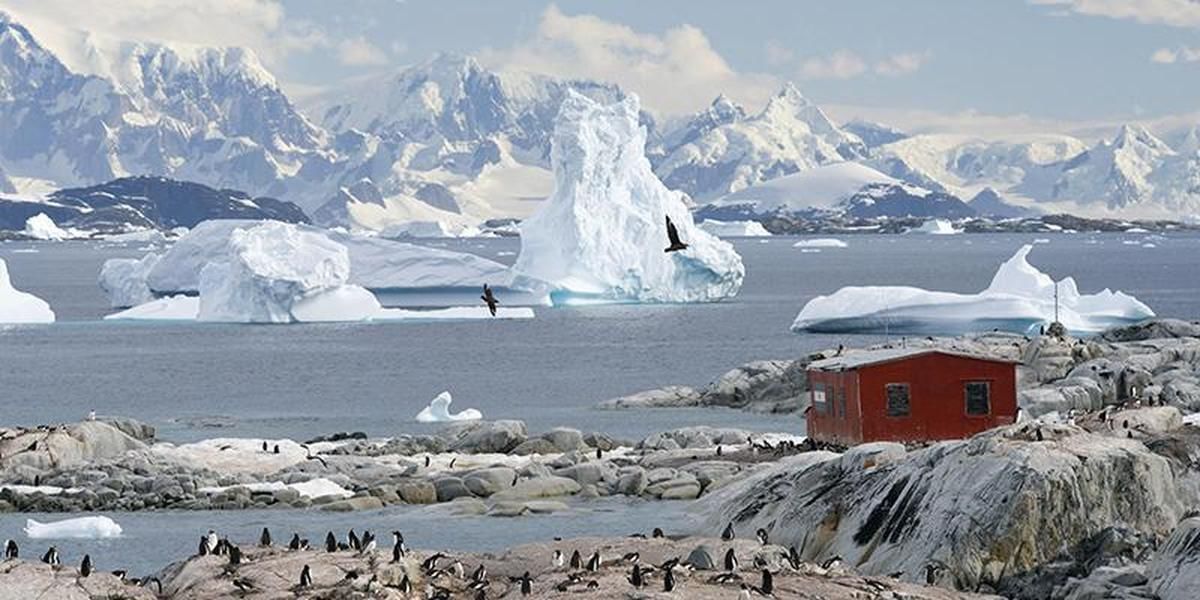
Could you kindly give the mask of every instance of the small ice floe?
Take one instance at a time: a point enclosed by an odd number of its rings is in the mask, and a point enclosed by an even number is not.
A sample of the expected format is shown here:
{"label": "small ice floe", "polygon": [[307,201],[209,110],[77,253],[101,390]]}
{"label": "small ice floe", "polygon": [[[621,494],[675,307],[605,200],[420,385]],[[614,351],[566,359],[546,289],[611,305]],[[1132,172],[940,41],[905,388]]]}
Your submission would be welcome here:
{"label": "small ice floe", "polygon": [[515,252],[509,251],[499,251],[501,252],[497,252],[497,256],[515,256],[516,254]]}
{"label": "small ice floe", "polygon": [[745,220],[739,221],[723,221],[706,219],[698,224],[700,228],[715,236],[722,237],[768,237],[772,234],[764,228],[762,224],[756,221]]}
{"label": "small ice floe", "polygon": [[483,418],[482,413],[475,409],[467,409],[460,412],[451,414],[448,409],[452,401],[451,393],[444,391],[434,398],[429,405],[420,411],[416,417],[416,421],[424,423],[451,422],[458,421],[479,420]]}
{"label": "small ice floe", "polygon": [[1158,246],[1154,243],[1150,242],[1146,242],[1141,244],[1142,249],[1143,248],[1155,248]]}
{"label": "small ice floe", "polygon": [[1048,244],[1050,243],[1050,239],[1046,238],[1036,238],[1038,239],[1034,239],[1032,243],[1037,244]]}
{"label": "small ice floe", "polygon": [[17,254],[35,254],[40,252],[40,250],[33,248],[21,248],[12,250],[12,253]]}
{"label": "small ice floe", "polygon": [[792,247],[801,248],[845,248],[849,246],[845,241],[834,238],[817,238],[813,239],[808,239],[800,240],[794,243]]}
{"label": "small ice floe", "polygon": [[105,516],[88,516],[75,518],[49,523],[42,523],[32,519],[27,519],[24,531],[29,538],[36,539],[100,539],[121,537],[123,528],[110,518]]}

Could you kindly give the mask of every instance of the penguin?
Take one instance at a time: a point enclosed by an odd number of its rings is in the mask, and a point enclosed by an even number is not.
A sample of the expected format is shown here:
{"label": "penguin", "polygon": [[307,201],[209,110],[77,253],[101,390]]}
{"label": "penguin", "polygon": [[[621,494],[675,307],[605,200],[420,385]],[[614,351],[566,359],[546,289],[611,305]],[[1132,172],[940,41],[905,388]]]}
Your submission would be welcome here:
{"label": "penguin", "polygon": [[478,568],[473,572],[472,577],[472,581],[477,583],[485,581],[487,577],[487,571],[485,565],[480,564]]}
{"label": "penguin", "polygon": [[41,560],[44,563],[52,566],[56,566],[60,564],[58,549],[52,545],[43,556]]}
{"label": "penguin", "polygon": [[369,531],[365,531],[361,543],[361,554],[368,554],[374,551],[377,545],[374,534]]}
{"label": "penguin", "polygon": [[603,457],[603,451],[600,447],[596,447],[596,459],[600,461]]}
{"label": "penguin", "polygon": [[424,465],[426,468],[430,467],[431,463],[431,457],[428,455],[426,455],[424,461]]}
{"label": "penguin", "polygon": [[215,553],[218,546],[219,542],[218,538],[214,530],[210,529],[207,534],[206,540],[207,548],[207,553],[211,554]]}
{"label": "penguin", "polygon": [[241,565],[242,553],[239,547],[227,542],[229,558],[229,564],[234,566]]}
{"label": "penguin", "polygon": [[15,559],[19,558],[19,549],[17,544],[13,539],[8,539],[5,545],[5,552],[4,556],[6,560],[9,559]]}
{"label": "penguin", "polygon": [[758,589],[760,593],[766,596],[773,596],[773,574],[767,569],[762,569],[761,584]]}
{"label": "penguin", "polygon": [[457,460],[457,457],[453,458],[452,458],[448,466],[448,468],[453,469]]}
{"label": "penguin", "polygon": [[92,573],[93,569],[92,561],[89,554],[85,554],[82,561],[80,569],[80,576],[84,578],[88,577]]}
{"label": "penguin", "polygon": [[723,454],[722,446],[718,445],[716,448],[715,455],[719,457],[721,457]]}
{"label": "penguin", "polygon": [[87,416],[87,420],[90,421],[96,421],[97,416],[96,412],[94,409],[90,410]]}
{"label": "penguin", "polygon": [[564,564],[564,556],[561,550],[555,549],[552,555],[552,559],[551,563],[553,568],[562,568]]}
{"label": "penguin", "polygon": [[327,552],[332,553],[338,551],[337,541],[333,533],[328,531],[325,540],[325,547]]}
{"label": "penguin", "polygon": [[767,545],[769,542],[769,537],[767,531],[763,528],[759,528],[756,532],[756,536],[761,545]]}
{"label": "penguin", "polygon": [[300,576],[299,583],[299,587],[308,587],[312,585],[311,569],[310,569],[309,565],[305,564],[302,569]]}
{"label": "penguin", "polygon": [[634,587],[639,589],[643,587],[645,584],[640,565],[634,564],[631,571],[630,575],[628,576],[628,580]]}
{"label": "penguin", "polygon": [[269,451],[268,443],[264,440],[262,443],[262,451],[265,453]]}
{"label": "penguin", "polygon": [[625,554],[622,558],[622,561],[630,563],[638,563],[640,559],[640,553],[636,551]]}
{"label": "penguin", "polygon": [[789,563],[793,570],[799,570],[801,561],[798,553],[795,547],[791,545],[788,552],[788,559]]}
{"label": "penguin", "polygon": [[723,564],[726,571],[734,572],[738,570],[738,561],[733,548],[729,548],[725,554]]}
{"label": "penguin", "polygon": [[261,533],[260,538],[260,546],[266,547],[270,547],[272,545],[272,541],[270,533],[268,528],[264,527]]}
{"label": "penguin", "polygon": [[520,580],[520,591],[523,596],[528,596],[532,591],[532,580],[529,571],[525,571]]}
{"label": "penguin", "polygon": [[730,541],[735,538],[735,534],[732,522],[731,521],[723,531],[720,538],[724,541]]}
{"label": "penguin", "polygon": [[672,592],[676,585],[675,577],[674,577],[672,568],[665,571],[663,581],[663,592]]}
{"label": "penguin", "polygon": [[273,448],[273,453],[277,455],[281,453],[280,447],[277,443]]}
{"label": "penguin", "polygon": [[356,534],[352,528],[348,531],[347,544],[350,549],[357,551],[361,549],[361,542]]}
{"label": "penguin", "polygon": [[197,551],[197,556],[205,556],[209,554],[208,542],[207,537],[202,535],[200,539]]}
{"label": "penguin", "polygon": [[461,561],[456,559],[450,566],[449,571],[452,572],[455,577],[462,580],[465,576],[465,568]]}
{"label": "penguin", "polygon": [[[301,546],[301,540],[298,533],[294,533],[288,546],[288,549],[294,551],[299,550]],[[266,529],[264,527],[264,533],[266,533]]]}
{"label": "penguin", "polygon": [[592,572],[597,572],[599,569],[602,563],[600,555],[597,550],[589,559],[586,566],[587,571]]}
{"label": "penguin", "polygon": [[844,560],[838,555],[834,555],[823,562],[821,565],[822,569],[828,570],[836,566],[840,566]]}
{"label": "penguin", "polygon": [[400,592],[406,595],[411,594],[412,587],[411,582],[407,574],[405,574],[402,579],[399,586]]}
{"label": "penguin", "polygon": [[576,549],[571,556],[569,564],[571,569],[578,569],[582,568],[582,559],[580,554],[578,550]]}
{"label": "penguin", "polygon": [[652,532],[652,538],[656,539],[663,538],[665,535],[662,529],[658,527],[655,527]]}
{"label": "penguin", "polygon": [[742,582],[741,586],[741,590],[738,597],[738,600],[751,600],[750,586]]}
{"label": "penguin", "polygon": [[406,552],[404,537],[400,531],[397,530],[392,532],[393,537],[392,560],[393,563],[399,562],[405,556]]}

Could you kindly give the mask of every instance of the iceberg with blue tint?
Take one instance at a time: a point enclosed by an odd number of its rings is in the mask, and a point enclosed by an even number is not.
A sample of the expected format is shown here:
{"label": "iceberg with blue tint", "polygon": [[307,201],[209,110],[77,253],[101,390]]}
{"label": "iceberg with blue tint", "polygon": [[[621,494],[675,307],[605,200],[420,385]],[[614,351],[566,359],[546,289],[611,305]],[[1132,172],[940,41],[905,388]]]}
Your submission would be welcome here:
{"label": "iceberg with blue tint", "polygon": [[1021,333],[1031,333],[1054,321],[1056,309],[1056,288],[1058,319],[1070,333],[1077,335],[1093,334],[1115,326],[1138,321],[1155,316],[1150,308],[1132,296],[1106,289],[1094,294],[1080,294],[1073,278],[1067,277],[1057,283],[1026,261],[1033,245],[1025,245],[1000,266],[987,289],[977,294],[942,292],[902,286],[852,286],[842,288],[830,295],[814,298],[803,307],[790,328],[794,331],[841,333],[877,333],[886,330],[896,333],[934,334],[958,334],[996,329]]}
{"label": "iceberg with blue tint", "polygon": [[0,258],[0,324],[51,323],[55,321],[55,314],[51,309],[48,303],[35,295],[18,290],[13,287],[10,280],[6,262]]}
{"label": "iceberg with blue tint", "polygon": [[[551,155],[556,184],[554,191],[534,215],[521,224],[521,250],[513,269],[519,282],[547,282],[554,290],[551,295],[554,303],[595,302],[706,302],[731,297],[739,291],[746,271],[733,246],[696,226],[682,193],[667,189],[652,171],[644,152],[646,131],[638,122],[639,106],[635,95],[607,106],[575,92],[568,92],[556,120]],[[687,249],[667,254],[666,219],[670,217]]]}

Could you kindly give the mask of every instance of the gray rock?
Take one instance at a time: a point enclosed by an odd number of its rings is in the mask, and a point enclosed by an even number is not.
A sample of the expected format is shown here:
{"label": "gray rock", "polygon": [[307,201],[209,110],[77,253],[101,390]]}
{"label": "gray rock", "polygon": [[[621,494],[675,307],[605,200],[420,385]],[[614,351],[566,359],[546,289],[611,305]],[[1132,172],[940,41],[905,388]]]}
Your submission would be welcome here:
{"label": "gray rock", "polygon": [[716,566],[714,555],[715,550],[711,547],[707,545],[701,545],[691,550],[685,562],[696,570],[714,570]]}
{"label": "gray rock", "polygon": [[581,485],[572,479],[556,476],[550,476],[534,479],[528,479],[522,480],[515,486],[492,495],[493,500],[516,500],[563,496],[577,494],[581,489]]}
{"label": "gray rock", "polygon": [[556,454],[559,451],[553,443],[543,438],[534,438],[524,441],[508,452],[511,454],[519,456]]}
{"label": "gray rock", "polygon": [[450,450],[467,453],[507,453],[528,439],[524,422],[513,420],[500,420],[498,421],[465,423],[450,427],[441,434],[451,439]]}
{"label": "gray rock", "polygon": [[582,433],[578,429],[564,428],[559,427],[551,430],[543,434],[541,437],[551,443],[557,451],[562,452],[572,451],[581,449],[585,447]]}
{"label": "gray rock", "polygon": [[1175,319],[1160,318],[1148,320],[1126,326],[1110,329],[1101,334],[1102,339],[1112,342],[1128,342],[1167,338],[1200,338],[1200,323],[1186,321]]}
{"label": "gray rock", "polygon": [[636,467],[631,470],[621,475],[616,485],[616,493],[629,496],[640,496],[648,484],[645,470],[639,467]]}
{"label": "gray rock", "polygon": [[658,389],[645,391],[627,396],[606,400],[598,403],[597,408],[612,410],[619,409],[671,408],[700,406],[701,397],[699,392],[693,388],[685,386],[668,386]]}
{"label": "gray rock", "polygon": [[612,466],[604,463],[593,461],[578,464],[558,470],[555,474],[562,477],[566,477],[575,481],[581,485],[597,485],[609,481],[615,481],[616,477],[615,471]]}
{"label": "gray rock", "polygon": [[499,491],[512,487],[517,474],[514,469],[507,467],[491,467],[493,468],[480,469],[472,472],[463,477],[463,481],[467,489],[476,496],[487,497]]}
{"label": "gray rock", "polygon": [[746,409],[767,413],[790,413],[805,409],[809,401],[806,361],[773,360],[752,362],[727,372],[701,392],[701,405]]}
{"label": "gray rock", "polygon": [[384,507],[383,503],[379,498],[371,496],[357,496],[350,498],[340,500],[326,504],[321,507],[322,510],[337,512],[346,512],[364,510],[372,510]]}
{"label": "gray rock", "polygon": [[443,477],[434,481],[434,485],[438,502],[447,502],[457,498],[472,495],[470,491],[466,486],[461,478],[457,477]]}

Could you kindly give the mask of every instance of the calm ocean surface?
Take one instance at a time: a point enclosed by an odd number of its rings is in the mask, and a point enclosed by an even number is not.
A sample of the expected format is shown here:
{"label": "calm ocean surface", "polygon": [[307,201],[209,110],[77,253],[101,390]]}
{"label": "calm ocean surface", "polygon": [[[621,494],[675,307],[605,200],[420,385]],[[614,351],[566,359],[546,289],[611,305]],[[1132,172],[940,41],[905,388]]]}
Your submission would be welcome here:
{"label": "calm ocean surface", "polygon": [[[1056,278],[1073,275],[1084,293],[1108,287],[1132,293],[1165,316],[1200,319],[1200,235],[1148,238],[1144,235],[970,235],[943,237],[845,236],[850,248],[804,253],[792,246],[796,238],[735,241],[749,271],[744,289],[735,300],[711,305],[538,308],[534,321],[288,326],[155,325],[99,321],[108,308],[94,281],[104,258],[141,255],[135,248],[113,248],[90,244],[0,244],[17,286],[46,298],[60,316],[57,325],[0,328],[0,425],[77,421],[93,407],[100,413],[134,416],[157,425],[163,438],[180,441],[219,436],[306,437],[341,430],[363,430],[374,436],[433,430],[410,420],[438,391],[451,390],[456,408],[477,407],[489,418],[522,418],[534,432],[561,424],[635,438],[654,431],[694,424],[738,426],[761,430],[801,430],[798,418],[775,419],[729,411],[698,410],[607,412],[591,408],[599,400],[668,384],[700,385],[748,360],[791,357],[841,343],[854,346],[883,340],[876,336],[793,335],[787,328],[802,305],[811,297],[853,284],[900,284],[971,293],[986,287],[996,267],[1022,244],[1041,238],[1030,261]],[[282,540],[294,532],[319,540],[327,529],[403,529],[414,547],[487,550],[555,536],[620,535],[661,526],[671,532],[688,528],[688,503],[651,503],[604,500],[580,503],[568,514],[521,518],[449,517],[435,509],[400,507],[355,514],[291,511],[153,512],[111,514],[126,530],[119,540],[31,541],[20,532],[27,517],[56,521],[71,515],[0,515],[0,538],[17,538],[26,556],[37,556],[52,542],[62,549],[64,563],[76,564],[89,551],[100,569],[127,568],[134,574],[149,573],[193,551],[198,536],[211,527],[247,543],[266,525]],[[436,243],[510,262],[519,242],[500,238]]]}
{"label": "calm ocean surface", "polygon": [[[157,425],[163,438],[182,441],[216,436],[305,437],[343,430],[361,430],[375,436],[432,430],[411,420],[439,391],[450,390],[455,400],[452,409],[479,408],[487,418],[523,419],[534,432],[562,424],[631,438],[683,425],[716,424],[767,430],[798,428],[802,424],[730,411],[668,410],[633,414],[594,410],[596,401],[669,384],[700,385],[749,360],[794,357],[811,350],[881,341],[879,336],[793,334],[787,328],[803,304],[812,297],[854,284],[899,284],[971,293],[986,287],[996,267],[1022,244],[1039,239],[1030,261],[1054,277],[1074,276],[1085,294],[1106,287],[1131,292],[1164,316],[1200,319],[1200,235],[1062,235],[844,236],[849,248],[804,252],[792,246],[796,238],[747,239],[734,241],[747,266],[746,284],[735,300],[707,305],[623,305],[536,309],[536,320],[441,323],[337,324],[270,326],[197,324],[177,325],[101,322],[109,309],[95,282],[101,262],[110,257],[142,255],[135,247],[106,247],[93,243],[0,243],[16,286],[45,298],[58,313],[58,324],[0,328],[0,424],[33,424],[77,420],[90,411],[136,417]],[[520,244],[515,238],[432,242],[508,262]]]}

